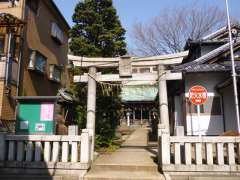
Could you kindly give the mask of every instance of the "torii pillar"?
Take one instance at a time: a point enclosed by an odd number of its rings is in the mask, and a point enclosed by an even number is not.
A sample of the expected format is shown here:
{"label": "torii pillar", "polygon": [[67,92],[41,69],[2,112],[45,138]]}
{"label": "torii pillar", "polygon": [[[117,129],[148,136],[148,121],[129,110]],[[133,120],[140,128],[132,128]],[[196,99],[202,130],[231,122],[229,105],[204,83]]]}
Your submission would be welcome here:
{"label": "torii pillar", "polygon": [[160,113],[159,117],[158,132],[158,136],[161,136],[163,129],[165,133],[170,133],[169,124],[169,117],[168,104],[167,87],[166,71],[166,67],[164,65],[160,65],[158,66],[159,84],[159,113]]}
{"label": "torii pillar", "polygon": [[93,78],[96,78],[96,67],[90,67],[89,69],[88,82],[88,86],[87,103],[87,129],[89,129],[90,133],[91,137],[92,135],[91,153],[91,158],[93,161],[94,156],[94,152],[95,138],[95,124],[96,102],[96,79]]}

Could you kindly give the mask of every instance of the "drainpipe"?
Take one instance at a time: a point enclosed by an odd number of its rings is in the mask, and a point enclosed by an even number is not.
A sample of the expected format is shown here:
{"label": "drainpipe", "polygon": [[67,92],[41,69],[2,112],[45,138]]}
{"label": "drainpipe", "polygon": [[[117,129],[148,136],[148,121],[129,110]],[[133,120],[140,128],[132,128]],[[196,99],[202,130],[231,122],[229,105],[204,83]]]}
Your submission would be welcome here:
{"label": "drainpipe", "polygon": [[[17,81],[17,85],[16,96],[19,96],[20,83],[21,73],[21,69],[23,57],[24,45],[24,36],[26,39],[26,34],[27,28],[26,30],[26,25],[23,25],[22,29],[21,30],[21,34],[20,38],[21,43],[20,48],[20,52],[18,64],[18,70]],[[22,2],[22,19],[24,22],[27,18],[27,14],[26,12],[27,10],[26,5],[26,1],[24,0]]]}
{"label": "drainpipe", "polygon": [[[19,96],[19,91],[20,81],[21,67],[23,52],[22,54],[23,48],[23,47],[21,44],[20,56],[19,54],[18,68],[17,83],[16,96]],[[22,45],[24,43],[21,42]]]}
{"label": "drainpipe", "polygon": [[6,68],[5,75],[5,86],[8,86],[8,84],[9,76],[8,78],[9,72],[9,66],[11,55],[11,51],[10,53],[11,49],[11,44],[12,34],[11,30],[9,30],[8,37],[8,44],[7,59],[6,64],[5,68],[6,66],[5,70]]}

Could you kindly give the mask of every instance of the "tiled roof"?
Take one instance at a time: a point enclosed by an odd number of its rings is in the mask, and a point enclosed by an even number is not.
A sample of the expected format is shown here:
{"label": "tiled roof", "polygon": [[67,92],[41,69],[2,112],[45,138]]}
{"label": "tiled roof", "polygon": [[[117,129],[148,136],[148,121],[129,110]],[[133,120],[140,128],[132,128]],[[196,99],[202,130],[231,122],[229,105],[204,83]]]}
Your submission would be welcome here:
{"label": "tiled roof", "polygon": [[212,64],[206,64],[196,65],[192,67],[189,66],[184,69],[185,72],[212,72],[227,71],[231,70],[231,67],[229,66],[219,64],[215,64],[216,63]]}
{"label": "tiled roof", "polygon": [[[216,31],[208,35],[207,35],[200,40],[206,41],[207,40],[213,41],[216,40],[220,40],[215,38],[218,38],[218,36],[223,34],[226,33],[228,34],[228,28],[229,27],[225,26]],[[240,29],[240,25],[236,23],[237,24],[232,24],[231,27],[234,28]]]}
{"label": "tiled roof", "polygon": [[[203,64],[223,53],[229,50],[229,43],[227,43],[212,51],[208,53],[193,61],[183,64],[176,66],[173,69],[173,71],[191,71],[196,72],[198,68],[199,71],[201,71],[203,67],[206,69],[207,69],[210,71],[211,68],[213,71],[220,70],[225,70],[224,66],[226,66],[227,65],[211,64]],[[234,46],[236,46],[240,45],[240,40],[237,40],[234,44]]]}

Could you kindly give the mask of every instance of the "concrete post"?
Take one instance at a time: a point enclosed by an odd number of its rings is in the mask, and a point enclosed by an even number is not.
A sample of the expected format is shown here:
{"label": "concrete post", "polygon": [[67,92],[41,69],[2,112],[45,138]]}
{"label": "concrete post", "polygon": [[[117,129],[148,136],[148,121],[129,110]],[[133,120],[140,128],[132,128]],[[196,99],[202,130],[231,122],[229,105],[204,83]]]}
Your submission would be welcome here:
{"label": "concrete post", "polygon": [[159,126],[164,126],[165,131],[169,132],[169,116],[168,105],[167,88],[167,82],[165,76],[166,70],[164,66],[163,65],[159,65],[158,67],[159,77],[159,109],[160,115]]}
{"label": "concrete post", "polygon": [[158,159],[159,165],[169,165],[170,163],[170,147],[169,132],[166,130],[162,130],[161,135],[161,136],[158,140]]}
{"label": "concrete post", "polygon": [[83,129],[82,131],[81,138],[81,144],[80,148],[81,146],[80,155],[80,162],[83,163],[89,163],[90,161],[90,155],[91,151],[90,149],[91,147],[90,142],[89,131],[87,129]]}
{"label": "concrete post", "polygon": [[3,133],[0,133],[0,161],[4,161],[5,159],[6,144],[5,139],[5,135],[7,134]]}
{"label": "concrete post", "polygon": [[94,79],[96,76],[96,67],[90,67],[89,69],[88,84],[88,88],[87,105],[87,129],[89,129],[90,136],[92,136],[92,141],[91,154],[91,158],[93,161],[94,153],[95,135],[95,121],[96,103],[96,80]]}

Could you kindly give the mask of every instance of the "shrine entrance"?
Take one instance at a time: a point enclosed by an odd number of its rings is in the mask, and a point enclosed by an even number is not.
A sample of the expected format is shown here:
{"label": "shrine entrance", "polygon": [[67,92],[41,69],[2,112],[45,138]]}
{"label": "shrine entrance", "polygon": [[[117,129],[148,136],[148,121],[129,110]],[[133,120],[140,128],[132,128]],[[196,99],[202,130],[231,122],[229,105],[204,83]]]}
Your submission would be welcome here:
{"label": "shrine entrance", "polygon": [[[140,92],[140,97],[138,93],[134,97],[137,101],[142,103],[145,102],[143,98],[148,97],[153,98],[151,102],[156,100],[156,96],[159,96],[158,109],[156,111],[158,119],[158,129],[163,129],[169,134],[169,114],[168,109],[167,86],[167,80],[177,80],[182,79],[182,73],[172,73],[169,66],[183,63],[182,62],[183,58],[187,56],[189,52],[182,52],[180,53],[150,57],[139,58],[133,57],[126,57],[128,56],[113,58],[89,58],[69,55],[68,57],[69,61],[73,62],[74,67],[88,68],[88,73],[76,76],[74,76],[74,83],[88,83],[87,108],[87,128],[92,136],[95,137],[95,124],[96,102],[96,92],[97,82],[111,83],[112,82],[119,83],[123,91],[124,88],[136,88],[145,89],[142,87],[148,87],[144,90]],[[152,116],[151,111],[151,107],[144,106],[140,106],[132,107],[134,114],[132,112],[132,118],[142,118],[142,124],[144,118],[151,119]],[[119,70],[119,74],[103,74],[97,71],[97,69],[107,69],[109,68],[114,68]],[[127,91],[126,97],[131,98],[132,94],[131,91]],[[92,151],[94,151],[94,137],[92,140]],[[130,120],[131,111],[126,118]],[[130,106],[132,101],[125,101]]]}
{"label": "shrine entrance", "polygon": [[[130,122],[130,126],[145,125],[150,125],[152,122],[152,118],[153,120],[154,113],[156,113],[155,116],[158,112],[157,111],[158,105],[154,102],[130,102],[126,103],[122,103],[124,104],[125,117],[125,120],[127,120],[127,114],[129,113]],[[126,123],[125,121],[124,123]]]}

